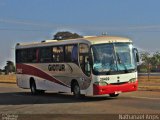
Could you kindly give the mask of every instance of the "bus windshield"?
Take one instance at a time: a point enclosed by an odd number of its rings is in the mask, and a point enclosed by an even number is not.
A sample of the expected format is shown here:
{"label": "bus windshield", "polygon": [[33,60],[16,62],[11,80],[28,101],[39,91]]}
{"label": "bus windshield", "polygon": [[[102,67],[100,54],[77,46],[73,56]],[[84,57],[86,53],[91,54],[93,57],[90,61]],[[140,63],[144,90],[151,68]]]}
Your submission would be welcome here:
{"label": "bus windshield", "polygon": [[133,47],[131,43],[110,43],[108,44],[102,44],[94,45],[91,47],[93,54],[93,72],[99,74],[110,74],[116,72],[122,72],[127,73],[136,69],[136,65],[135,58],[133,51]]}

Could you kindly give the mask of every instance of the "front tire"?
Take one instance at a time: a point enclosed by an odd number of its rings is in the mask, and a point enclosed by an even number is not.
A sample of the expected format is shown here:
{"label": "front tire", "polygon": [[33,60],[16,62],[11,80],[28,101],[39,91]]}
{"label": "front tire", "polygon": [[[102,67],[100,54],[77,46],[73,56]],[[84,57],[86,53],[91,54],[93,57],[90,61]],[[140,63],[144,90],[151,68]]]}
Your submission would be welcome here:
{"label": "front tire", "polygon": [[120,95],[118,94],[112,93],[108,95],[111,97],[118,97]]}
{"label": "front tire", "polygon": [[81,98],[80,88],[77,82],[76,81],[73,85],[73,91],[74,97],[78,99],[79,98]]}

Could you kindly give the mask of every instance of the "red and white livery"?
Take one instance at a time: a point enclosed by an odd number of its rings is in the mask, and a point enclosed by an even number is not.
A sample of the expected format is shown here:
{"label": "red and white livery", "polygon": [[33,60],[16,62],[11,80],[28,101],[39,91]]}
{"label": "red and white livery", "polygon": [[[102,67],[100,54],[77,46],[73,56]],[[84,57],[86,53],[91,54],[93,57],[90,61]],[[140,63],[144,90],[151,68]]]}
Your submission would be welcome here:
{"label": "red and white livery", "polygon": [[26,44],[22,44],[18,43],[16,46],[16,59],[17,81],[17,85],[22,88],[27,88],[31,89],[32,94],[35,94],[49,90],[49,91],[73,93],[75,97],[80,97],[80,95],[87,95],[91,96],[96,95],[103,95],[107,94],[114,98],[123,92],[127,92],[136,91],[138,86],[137,71],[138,54],[137,49],[133,47],[131,40],[127,38],[111,36],[96,36],[94,37],[86,37],[77,39],[63,40],[48,40],[37,43]]}

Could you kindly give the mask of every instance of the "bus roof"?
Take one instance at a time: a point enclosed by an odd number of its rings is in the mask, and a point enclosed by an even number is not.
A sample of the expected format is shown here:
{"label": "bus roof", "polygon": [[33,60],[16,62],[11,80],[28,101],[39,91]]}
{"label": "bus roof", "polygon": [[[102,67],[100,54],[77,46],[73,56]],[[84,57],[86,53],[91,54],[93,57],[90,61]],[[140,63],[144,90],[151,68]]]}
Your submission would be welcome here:
{"label": "bus roof", "polygon": [[120,42],[133,42],[128,38],[123,37],[111,36],[98,36],[94,37],[90,37],[84,38],[89,41],[93,44],[107,43]]}
{"label": "bus roof", "polygon": [[88,37],[74,39],[60,40],[47,40],[40,42],[24,43],[17,43],[16,48],[16,49],[21,48],[39,47],[46,46],[60,45],[81,43],[95,44],[110,43],[117,43],[115,42],[122,43],[120,42],[127,43],[131,43],[132,41],[128,38],[123,37],[109,36],[86,36]]}

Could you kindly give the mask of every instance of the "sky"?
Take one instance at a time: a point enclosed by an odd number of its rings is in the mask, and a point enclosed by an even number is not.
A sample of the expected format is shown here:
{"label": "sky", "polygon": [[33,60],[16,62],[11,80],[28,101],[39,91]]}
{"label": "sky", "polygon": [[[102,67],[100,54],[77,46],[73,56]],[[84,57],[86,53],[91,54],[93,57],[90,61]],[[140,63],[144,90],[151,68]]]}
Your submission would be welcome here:
{"label": "sky", "polygon": [[149,52],[153,52],[160,51],[160,14],[159,16],[160,8],[160,0],[0,0],[0,63],[0,68],[3,68],[8,60],[14,61],[14,55],[15,47],[16,43],[30,42],[34,42],[41,41],[47,39],[52,39],[54,34],[59,31],[68,31],[75,32],[81,35],[100,35],[104,32],[110,35],[120,36],[124,37],[128,37],[132,39],[135,46],[141,50]]}

